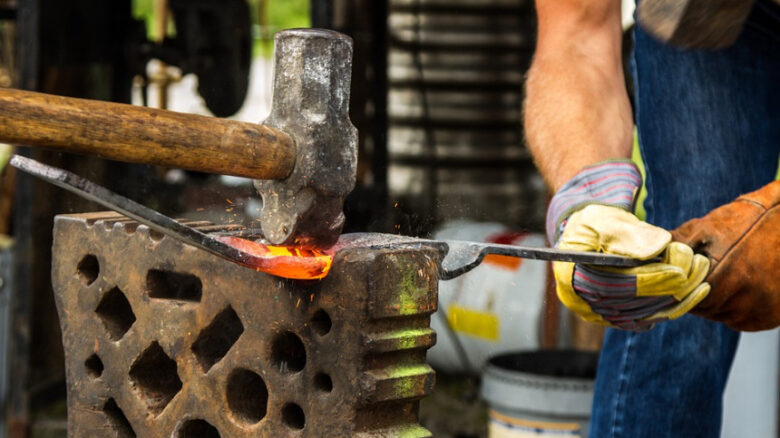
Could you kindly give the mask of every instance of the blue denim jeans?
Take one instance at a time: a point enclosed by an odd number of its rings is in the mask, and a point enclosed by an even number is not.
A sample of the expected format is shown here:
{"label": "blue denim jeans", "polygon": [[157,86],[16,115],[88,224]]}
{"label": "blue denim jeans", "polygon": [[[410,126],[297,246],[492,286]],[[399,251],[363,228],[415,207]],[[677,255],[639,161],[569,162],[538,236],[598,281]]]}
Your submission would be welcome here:
{"label": "blue denim jeans", "polygon": [[[645,203],[648,222],[671,230],[690,218],[701,216],[741,194],[761,187],[775,178],[780,150],[780,7],[767,0],[760,0],[756,5],[742,34],[735,45],[725,50],[693,51],[678,50],[660,43],[638,28],[635,32],[635,49],[632,61],[635,86],[636,121],[643,159],[646,165],[648,197]],[[718,437],[721,423],[722,396],[739,337],[737,333],[718,323],[688,315],[677,320],[659,324],[653,330],[643,333],[607,330],[598,368],[590,432],[590,438],[619,437]]]}

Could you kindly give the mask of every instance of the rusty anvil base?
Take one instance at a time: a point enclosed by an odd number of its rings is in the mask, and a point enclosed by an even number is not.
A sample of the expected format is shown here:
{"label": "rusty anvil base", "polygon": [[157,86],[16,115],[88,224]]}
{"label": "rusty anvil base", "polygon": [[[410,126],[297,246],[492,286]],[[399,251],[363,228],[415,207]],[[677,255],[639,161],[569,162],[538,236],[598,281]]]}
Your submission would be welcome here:
{"label": "rusty anvil base", "polygon": [[[292,282],[247,269],[163,235],[114,212],[63,215],[55,218],[52,277],[66,355],[69,437],[234,437],[427,437],[431,434],[418,424],[418,400],[432,392],[435,374],[426,362],[426,350],[435,343],[435,333],[429,328],[430,316],[436,309],[439,253],[431,248],[351,248],[337,254],[330,274],[320,282]],[[202,232],[217,232],[225,227],[191,223]]]}

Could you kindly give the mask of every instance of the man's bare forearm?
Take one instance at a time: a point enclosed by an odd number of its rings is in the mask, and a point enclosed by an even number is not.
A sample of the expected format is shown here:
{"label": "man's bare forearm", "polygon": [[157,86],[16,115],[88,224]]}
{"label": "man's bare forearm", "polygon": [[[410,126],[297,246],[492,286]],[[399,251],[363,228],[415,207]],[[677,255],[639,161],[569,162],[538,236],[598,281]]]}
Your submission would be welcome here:
{"label": "man's bare forearm", "polygon": [[629,157],[631,153],[633,122],[622,69],[621,50],[620,0],[537,0],[537,11],[539,15],[539,32],[537,48],[527,81],[524,114],[525,135],[537,165],[551,188],[557,190],[585,166],[609,159]]}

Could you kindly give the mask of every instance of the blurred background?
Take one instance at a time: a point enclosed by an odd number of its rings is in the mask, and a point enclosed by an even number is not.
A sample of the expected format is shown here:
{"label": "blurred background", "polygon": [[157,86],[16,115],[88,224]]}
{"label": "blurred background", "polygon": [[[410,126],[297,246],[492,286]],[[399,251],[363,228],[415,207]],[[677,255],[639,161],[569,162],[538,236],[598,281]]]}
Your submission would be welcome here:
{"label": "blurred background", "polygon": [[[359,131],[358,183],[346,203],[346,231],[373,231],[427,237],[431,236],[544,246],[542,231],[548,194],[525,146],[521,121],[524,76],[532,58],[536,29],[533,1],[527,0],[0,0],[0,86],[155,107],[260,123],[270,111],[273,36],[280,29],[311,26],[335,29],[355,39],[350,116]],[[512,411],[512,395],[527,390],[520,381],[496,386],[495,378],[506,370],[592,381],[602,330],[579,323],[557,304],[546,263],[491,260],[468,275],[440,285],[440,306],[431,323],[440,335],[428,358],[439,372],[434,395],[421,402],[422,423],[438,437],[467,438],[488,436],[488,401],[494,410]],[[103,209],[39,181],[17,175],[7,164],[12,146],[0,146],[0,437],[63,437],[66,432],[65,375],[61,335],[50,282],[52,222],[55,214]],[[18,152],[75,172],[169,216],[253,226],[262,206],[249,180],[19,148]],[[759,341],[748,361],[766,363],[763,374],[748,370],[740,387],[766,383],[767,397],[754,392],[726,396],[732,417],[725,430],[762,430],[772,436],[777,434],[777,350],[762,345],[778,345],[777,332]],[[497,354],[557,350],[558,356],[514,356],[490,362]],[[571,416],[587,421],[588,404],[572,407]],[[625,28],[630,30],[632,5],[625,1]],[[493,386],[482,385],[483,375],[492,369]],[[624,50],[627,61],[632,41],[627,31]]]}

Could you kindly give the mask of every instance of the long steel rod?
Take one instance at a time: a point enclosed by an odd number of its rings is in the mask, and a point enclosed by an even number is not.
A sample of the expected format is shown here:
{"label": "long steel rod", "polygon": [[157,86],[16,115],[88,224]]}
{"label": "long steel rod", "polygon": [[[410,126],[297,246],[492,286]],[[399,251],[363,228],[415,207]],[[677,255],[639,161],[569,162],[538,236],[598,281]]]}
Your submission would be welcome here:
{"label": "long steel rod", "polygon": [[111,191],[88,180],[65,170],[50,166],[22,156],[14,155],[10,161],[11,166],[40,178],[57,186],[123,214],[161,233],[241,265],[254,268],[262,268],[265,262],[262,258],[251,255],[171,218]]}

